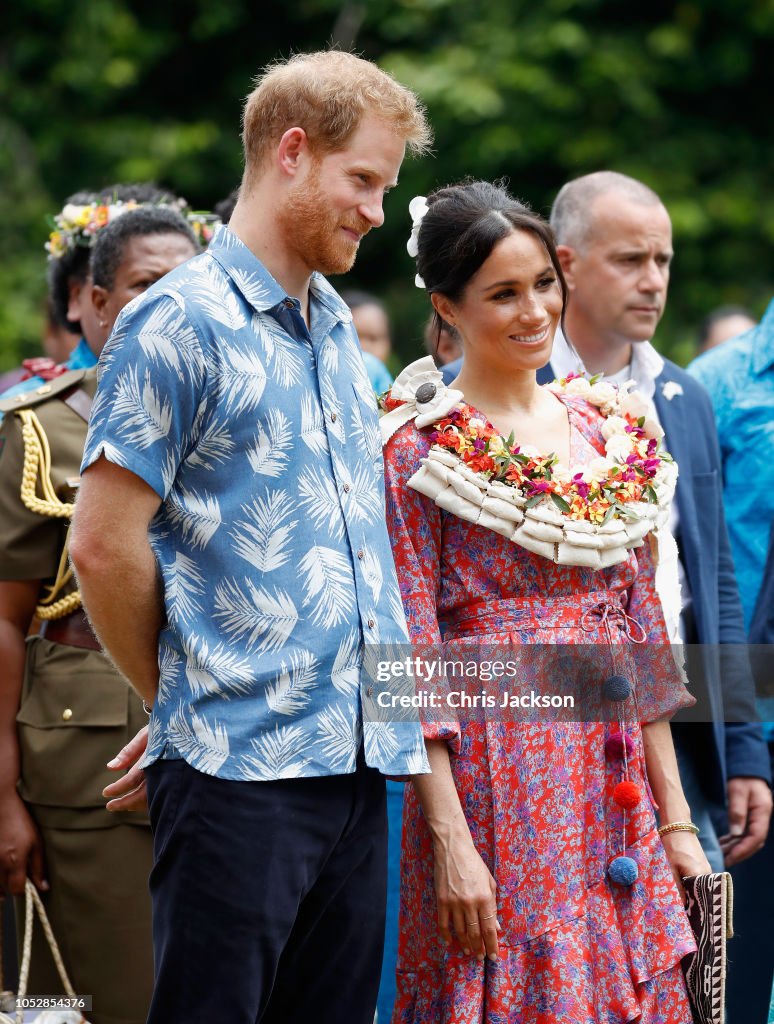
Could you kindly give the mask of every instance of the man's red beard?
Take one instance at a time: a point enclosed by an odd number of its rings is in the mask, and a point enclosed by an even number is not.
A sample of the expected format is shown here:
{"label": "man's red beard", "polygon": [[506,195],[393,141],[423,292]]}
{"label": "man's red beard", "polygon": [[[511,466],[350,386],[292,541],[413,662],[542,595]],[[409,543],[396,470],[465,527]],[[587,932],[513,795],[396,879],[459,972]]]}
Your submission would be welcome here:
{"label": "man's red beard", "polygon": [[286,238],[290,246],[310,269],[327,275],[344,273],[351,269],[357,254],[359,243],[346,235],[345,229],[349,229],[361,237],[367,233],[371,226],[368,222],[354,214],[351,220],[341,221],[339,215],[331,210],[329,201],[319,184],[319,173],[313,171],[309,179],[290,193],[280,216]]}

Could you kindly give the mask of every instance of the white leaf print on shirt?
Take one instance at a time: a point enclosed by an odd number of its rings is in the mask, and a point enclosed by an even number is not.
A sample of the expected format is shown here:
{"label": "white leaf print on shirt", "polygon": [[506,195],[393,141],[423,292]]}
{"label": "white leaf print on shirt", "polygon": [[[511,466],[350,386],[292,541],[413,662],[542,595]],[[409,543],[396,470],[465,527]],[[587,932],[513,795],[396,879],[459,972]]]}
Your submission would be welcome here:
{"label": "white leaf print on shirt", "polygon": [[361,647],[358,630],[351,630],[340,643],[331,673],[331,680],[335,688],[342,693],[352,692],[358,689],[360,681]]}
{"label": "white leaf print on shirt", "polygon": [[331,379],[326,376],[320,376],[320,392],[328,431],[342,444],[346,441],[345,433],[344,412],[340,397]]}
{"label": "white leaf print on shirt", "polygon": [[426,749],[424,743],[420,738],[411,749],[408,753],[405,774],[410,775],[426,773],[427,764],[426,757]]}
{"label": "white leaf print on shirt", "polygon": [[299,567],[305,593],[302,607],[312,606],[311,618],[314,623],[326,629],[330,629],[347,620],[354,610],[355,600],[355,589],[349,560],[340,552],[334,549],[314,544],[301,561]]}
{"label": "white leaf print on shirt", "polygon": [[358,403],[354,403],[351,412],[351,439],[360,451],[367,452],[370,457],[376,458],[381,451],[382,444],[378,424],[376,417],[364,420]]}
{"label": "white leaf print on shirt", "polygon": [[175,560],[165,584],[165,601],[172,616],[184,623],[189,622],[197,612],[202,612],[202,606],[196,598],[205,593],[205,582],[194,561],[183,553],[178,551],[175,555]]}
{"label": "white leaf print on shirt", "polygon": [[393,585],[392,579],[388,580],[387,601],[390,616],[397,625],[407,632],[407,628],[404,607],[400,595],[399,589]]}
{"label": "white leaf print on shirt", "polygon": [[366,581],[372,593],[375,605],[379,602],[381,595],[384,578],[382,566],[380,561],[371,549],[366,547],[364,550],[364,556],[362,561],[363,573]]}
{"label": "white leaf print on shirt", "polygon": [[221,524],[222,520],[220,507],[216,498],[205,491],[200,495],[194,491],[181,488],[179,492],[172,492],[167,499],[167,515],[170,521],[177,526],[183,538],[195,548],[205,548]]}
{"label": "white leaf print on shirt", "polygon": [[159,302],[142,323],[136,339],[147,358],[158,364],[162,364],[175,372],[179,379],[183,381],[187,377],[197,384],[201,382],[204,372],[204,362],[197,336],[173,298],[166,298]]}
{"label": "white leaf print on shirt", "polygon": [[223,277],[219,265],[210,260],[194,264],[191,269],[196,274],[192,285],[195,289],[194,307],[199,315],[223,325],[232,331],[237,331],[246,325],[246,320],[236,296],[230,285],[229,280]]}
{"label": "white leaf print on shirt", "polygon": [[263,302],[268,298],[270,289],[262,282],[260,275],[252,271],[247,271],[242,268],[238,267],[232,265],[229,269],[229,273],[239,289],[253,305]]}
{"label": "white leaf print on shirt", "polygon": [[338,372],[339,366],[339,350],[336,344],[329,337],[325,343],[322,350],[322,361],[326,372],[332,376]]}
{"label": "white leaf print on shirt", "polygon": [[328,451],[328,443],[325,431],[322,411],[316,399],[310,392],[306,391],[301,398],[301,439],[313,453],[320,455]]}
{"label": "white leaf print on shirt", "polygon": [[316,682],[319,662],[308,650],[301,649],[291,653],[289,669],[285,661],[281,662],[281,669],[273,684],[269,684],[266,689],[266,700],[273,713],[291,716],[296,714],[308,704],[312,695],[310,691]]}
{"label": "white leaf print on shirt", "polygon": [[188,465],[200,467],[207,470],[213,470],[217,464],[226,463],[232,455],[235,445],[228,426],[225,419],[214,418],[199,435],[196,441],[196,447],[187,460]]}
{"label": "white leaf print on shirt", "polygon": [[348,714],[340,706],[323,710],[318,717],[317,733],[332,767],[346,768],[352,759],[358,745],[358,724],[354,713]]}
{"label": "white leaf print on shirt", "polygon": [[119,376],[116,388],[112,414],[119,424],[118,430],[126,439],[129,444],[141,450],[147,448],[168,436],[172,420],[172,404],[164,399],[151,384],[150,370],[146,370],[143,385],[140,386],[136,368],[131,368]]}
{"label": "white leaf print on shirt", "polygon": [[220,347],[226,362],[220,363],[210,371],[216,379],[220,395],[227,407],[229,416],[237,416],[254,408],[259,404],[265,388],[267,377],[265,367],[256,353],[252,351],[246,352],[228,344],[224,339],[220,339]]}
{"label": "white leaf print on shirt", "polygon": [[167,495],[172,490],[179,466],[178,455],[177,451],[173,450],[168,450],[160,467],[161,478],[164,491]]}
{"label": "white leaf print on shirt", "polygon": [[250,741],[255,756],[246,754],[241,758],[246,778],[264,780],[299,777],[309,763],[310,758],[302,756],[309,746],[308,734],[299,726],[277,726],[274,730]]}
{"label": "white leaf print on shirt", "polygon": [[267,314],[260,313],[253,316],[253,325],[257,330],[271,365],[272,377],[283,389],[288,389],[298,384],[302,374],[302,363],[299,351],[299,343],[290,338],[273,317]]}
{"label": "white leaf print on shirt", "polygon": [[162,641],[159,646],[159,683],[157,692],[156,701],[160,706],[169,701],[175,692],[178,674],[181,663],[181,657],[175,649]]}
{"label": "white leaf print on shirt", "polygon": [[194,634],[182,637],[186,658],[185,672],[194,698],[207,694],[217,694],[228,700],[231,696],[251,694],[254,689],[253,681],[254,671],[249,661],[241,658],[227,649],[224,643],[220,642],[211,650],[206,640]]}
{"label": "white leaf print on shirt", "polygon": [[171,715],[169,721],[169,730],[171,739],[179,753],[197,770],[210,775],[216,775],[229,756],[230,750],[226,728],[215,719],[208,722],[201,718],[182,703]]}
{"label": "white leaf print on shirt", "polygon": [[254,473],[277,478],[286,468],[293,447],[291,426],[288,418],[279,409],[270,409],[267,418],[267,430],[264,430],[261,422],[257,424],[256,442],[247,452],[247,456]]}
{"label": "white leaf print on shirt", "polygon": [[369,763],[380,763],[389,762],[399,752],[399,744],[395,734],[394,724],[386,722],[363,721],[364,752],[366,759]]}
{"label": "white leaf print on shirt", "polygon": [[251,503],[240,507],[245,518],[238,520],[230,534],[235,541],[234,552],[263,572],[269,572],[284,566],[290,556],[289,544],[292,533],[297,524],[297,520],[286,522],[294,510],[286,490],[271,490]]}
{"label": "white leaf print on shirt", "polygon": [[329,475],[315,475],[306,468],[299,477],[298,484],[299,503],[304,514],[310,518],[318,531],[323,529],[327,530],[332,539],[340,539],[344,532],[342,511],[334,482]]}
{"label": "white leaf print on shirt", "polygon": [[[358,461],[352,471],[340,457],[334,453],[333,460],[336,477],[343,489],[343,501],[354,520],[360,522],[374,523],[385,517],[380,493],[371,467],[368,462]],[[348,485],[348,491],[343,485]]]}
{"label": "white leaf print on shirt", "polygon": [[230,637],[244,642],[250,651],[254,648],[259,638],[258,651],[262,653],[280,649],[288,641],[299,618],[297,609],[289,594],[275,586],[272,594],[266,589],[256,587],[246,578],[245,583],[250,596],[243,592],[236,581],[225,580],[218,584],[215,591],[215,618]]}
{"label": "white leaf print on shirt", "polygon": [[374,411],[376,407],[376,397],[365,368],[361,348],[353,342],[348,342],[344,348],[344,357],[351,374],[353,386],[360,396],[366,401],[373,404]]}

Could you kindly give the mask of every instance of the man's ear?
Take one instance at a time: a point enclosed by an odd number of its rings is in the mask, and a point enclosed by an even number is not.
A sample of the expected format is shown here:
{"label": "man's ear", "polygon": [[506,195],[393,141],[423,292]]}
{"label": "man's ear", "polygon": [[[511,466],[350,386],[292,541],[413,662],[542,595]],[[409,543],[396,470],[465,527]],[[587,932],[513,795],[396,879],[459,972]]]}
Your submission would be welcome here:
{"label": "man's ear", "polygon": [[102,327],[108,326],[105,317],[105,309],[108,299],[109,293],[103,286],[92,285],[91,296],[91,300],[96,313],[98,323]]}
{"label": "man's ear", "polygon": [[281,138],[276,151],[278,163],[281,169],[290,176],[295,176],[298,172],[303,156],[309,152],[309,142],[305,130],[299,127],[294,127],[287,130]]}
{"label": "man's ear", "polygon": [[556,245],[557,256],[565,278],[569,290],[572,290],[574,286],[574,269],[577,257],[576,252],[572,247],[565,245]]}
{"label": "man's ear", "polygon": [[431,302],[435,310],[444,322],[452,326],[456,326],[456,321],[454,309],[454,305],[443,293],[433,292],[430,296]]}

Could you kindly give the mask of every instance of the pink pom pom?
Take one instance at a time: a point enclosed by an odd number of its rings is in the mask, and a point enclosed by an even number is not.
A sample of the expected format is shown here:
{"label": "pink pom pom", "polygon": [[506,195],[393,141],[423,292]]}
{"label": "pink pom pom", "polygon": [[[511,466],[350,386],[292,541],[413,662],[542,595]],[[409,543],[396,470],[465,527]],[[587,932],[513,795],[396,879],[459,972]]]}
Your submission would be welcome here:
{"label": "pink pom pom", "polygon": [[[610,760],[623,757],[623,749],[622,734],[619,732],[614,732],[608,738],[605,743],[605,754]],[[625,734],[626,753],[628,757],[632,757],[634,750],[634,744],[631,737],[627,734]]]}

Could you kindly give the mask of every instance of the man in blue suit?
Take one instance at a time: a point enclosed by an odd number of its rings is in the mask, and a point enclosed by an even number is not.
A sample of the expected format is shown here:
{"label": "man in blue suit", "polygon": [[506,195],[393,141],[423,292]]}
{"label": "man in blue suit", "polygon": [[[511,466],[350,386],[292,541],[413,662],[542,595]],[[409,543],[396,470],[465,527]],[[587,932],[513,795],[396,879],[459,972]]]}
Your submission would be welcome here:
{"label": "man in blue suit", "polygon": [[682,600],[679,633],[683,643],[701,645],[690,649],[689,672],[695,694],[708,710],[707,721],[675,724],[674,732],[685,788],[708,858],[716,870],[722,870],[724,858],[715,827],[727,811],[729,835],[740,838],[727,848],[726,866],[737,863],[760,849],[766,837],[772,805],[768,753],[756,718],[753,683],[746,658],[726,658],[720,644],[745,644],[746,636],[722,507],[721,461],[712,407],[707,393],[691,376],[659,354],[649,341],[663,313],[673,252],[670,217],[658,196],[642,183],[614,172],[598,172],[568,182],[558,194],[550,216],[570,294],[563,335],[557,334],[550,365],[540,372],[544,382],[582,368],[619,382],[634,378],[665,430],[666,444],[680,466],[672,526],[680,549]]}

